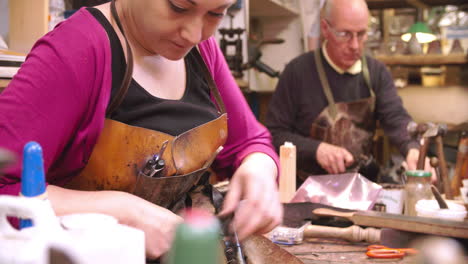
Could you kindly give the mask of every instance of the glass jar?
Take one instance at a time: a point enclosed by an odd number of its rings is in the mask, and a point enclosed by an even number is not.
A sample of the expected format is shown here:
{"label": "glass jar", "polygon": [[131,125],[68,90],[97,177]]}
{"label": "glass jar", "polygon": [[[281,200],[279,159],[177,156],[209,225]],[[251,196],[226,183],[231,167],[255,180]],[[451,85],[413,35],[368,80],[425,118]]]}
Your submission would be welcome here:
{"label": "glass jar", "polygon": [[404,214],[410,216],[417,216],[415,206],[418,201],[424,199],[431,199],[433,196],[431,189],[431,172],[420,170],[411,170],[406,172],[407,180],[405,186],[405,205]]}

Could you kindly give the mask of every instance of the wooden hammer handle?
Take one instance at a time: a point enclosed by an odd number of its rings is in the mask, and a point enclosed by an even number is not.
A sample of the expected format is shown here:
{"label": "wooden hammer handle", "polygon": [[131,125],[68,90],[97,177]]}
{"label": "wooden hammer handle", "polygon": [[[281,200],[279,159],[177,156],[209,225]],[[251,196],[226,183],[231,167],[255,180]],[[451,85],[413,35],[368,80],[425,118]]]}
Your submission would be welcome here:
{"label": "wooden hammer handle", "polygon": [[343,228],[325,226],[315,225],[310,225],[305,228],[304,233],[304,238],[337,238],[342,239],[353,242],[357,242],[364,241],[370,243],[380,243],[381,233],[380,229],[370,228],[365,229],[355,225],[349,227]]}

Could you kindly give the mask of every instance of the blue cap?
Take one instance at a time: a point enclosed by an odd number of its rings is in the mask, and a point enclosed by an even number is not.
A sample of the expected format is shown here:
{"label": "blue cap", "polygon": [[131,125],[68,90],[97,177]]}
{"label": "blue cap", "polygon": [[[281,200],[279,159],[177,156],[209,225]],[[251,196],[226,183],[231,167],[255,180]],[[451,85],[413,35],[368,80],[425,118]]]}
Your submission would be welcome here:
{"label": "blue cap", "polygon": [[43,161],[42,148],[37,142],[31,141],[26,144],[23,151],[23,160],[22,175],[21,190],[21,194],[26,197],[34,197],[45,193],[46,189],[44,170]]}

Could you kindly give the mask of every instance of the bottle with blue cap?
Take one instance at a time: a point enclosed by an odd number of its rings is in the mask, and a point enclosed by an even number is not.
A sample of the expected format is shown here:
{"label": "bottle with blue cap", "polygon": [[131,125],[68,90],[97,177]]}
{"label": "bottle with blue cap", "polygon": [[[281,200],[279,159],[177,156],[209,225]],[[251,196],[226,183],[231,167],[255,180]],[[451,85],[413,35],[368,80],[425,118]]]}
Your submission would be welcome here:
{"label": "bottle with blue cap", "polygon": [[[20,195],[24,197],[34,198],[43,200],[48,202],[46,190],[46,185],[45,180],[43,160],[42,148],[39,143],[32,141],[26,144],[23,150],[22,178],[21,183],[21,191]],[[20,223],[19,225],[20,229],[32,226],[32,221],[28,219],[20,219]]]}

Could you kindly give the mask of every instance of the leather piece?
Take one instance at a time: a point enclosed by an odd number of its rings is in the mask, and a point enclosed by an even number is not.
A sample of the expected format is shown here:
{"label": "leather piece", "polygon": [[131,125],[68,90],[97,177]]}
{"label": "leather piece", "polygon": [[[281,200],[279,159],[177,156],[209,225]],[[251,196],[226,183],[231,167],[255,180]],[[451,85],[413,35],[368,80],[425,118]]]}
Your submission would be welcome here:
{"label": "leather piece", "polygon": [[318,203],[303,202],[301,203],[287,203],[283,204],[284,213],[283,216],[283,226],[291,227],[296,228],[300,227],[307,221],[311,221],[315,225],[322,225],[340,227],[347,227],[352,225],[352,222],[343,218],[331,217],[317,216],[313,214],[313,209],[323,208],[327,208],[343,212],[352,212],[352,210],[340,208]]}
{"label": "leather piece", "polygon": [[249,238],[242,242],[244,253],[247,257],[247,264],[281,264],[285,263],[292,264],[299,264],[304,263],[295,256],[279,246],[275,244],[265,237],[261,235],[254,235],[249,237]]}
{"label": "leather piece", "polygon": [[206,156],[215,152],[219,146],[222,146],[227,139],[228,132],[227,131],[227,114],[224,114],[214,121],[209,122],[201,126],[192,129],[175,138],[172,148],[173,158],[174,164],[177,171],[176,175],[185,174],[195,170],[197,168],[201,168],[205,163],[208,160]]}
{"label": "leather piece", "polygon": [[371,97],[351,102],[346,102],[336,103],[337,115],[334,120],[326,107],[313,123],[310,130],[310,136],[315,139],[346,148],[354,157],[356,161],[363,155],[367,156],[371,153],[373,133],[375,129],[375,119],[372,107],[375,103],[375,97]]}

